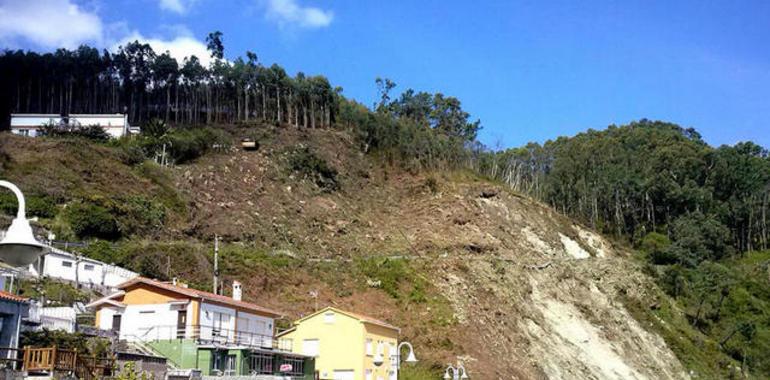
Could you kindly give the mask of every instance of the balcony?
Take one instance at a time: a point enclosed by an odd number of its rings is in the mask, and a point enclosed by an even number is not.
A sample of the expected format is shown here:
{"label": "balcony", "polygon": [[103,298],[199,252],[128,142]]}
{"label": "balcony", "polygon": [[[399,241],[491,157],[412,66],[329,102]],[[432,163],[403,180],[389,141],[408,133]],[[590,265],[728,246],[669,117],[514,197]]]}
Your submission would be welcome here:
{"label": "balcony", "polygon": [[272,336],[246,331],[242,331],[202,325],[187,326],[183,328],[174,325],[172,326],[157,326],[141,330],[135,335],[121,333],[121,337],[129,341],[151,342],[156,341],[167,341],[187,339],[194,340],[200,345],[207,345],[221,347],[236,347],[273,350],[285,352],[292,352],[292,341],[288,339],[277,339]]}

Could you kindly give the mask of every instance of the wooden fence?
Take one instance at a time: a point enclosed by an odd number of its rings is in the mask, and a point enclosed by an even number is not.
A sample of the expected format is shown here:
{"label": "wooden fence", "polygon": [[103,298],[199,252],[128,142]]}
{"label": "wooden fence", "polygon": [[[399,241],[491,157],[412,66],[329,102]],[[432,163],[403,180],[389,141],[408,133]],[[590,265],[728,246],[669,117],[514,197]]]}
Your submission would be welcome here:
{"label": "wooden fence", "polygon": [[115,366],[115,358],[100,358],[93,356],[79,354],[77,350],[63,349],[56,347],[36,348],[26,347],[17,351],[23,351],[23,356],[21,360],[17,359],[13,362],[22,362],[22,370],[32,373],[47,373],[52,374],[58,372],[65,372],[74,374],[78,378],[84,380],[100,379],[105,377],[112,376]]}

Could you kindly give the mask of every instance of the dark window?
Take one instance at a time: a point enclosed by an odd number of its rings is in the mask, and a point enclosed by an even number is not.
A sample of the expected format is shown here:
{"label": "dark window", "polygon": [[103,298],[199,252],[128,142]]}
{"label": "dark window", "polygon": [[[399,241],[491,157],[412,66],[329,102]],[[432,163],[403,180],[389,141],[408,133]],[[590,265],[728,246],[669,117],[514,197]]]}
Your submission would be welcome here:
{"label": "dark window", "polygon": [[72,265],[73,263],[69,261],[63,261],[62,264],[63,267],[72,267]]}
{"label": "dark window", "polygon": [[304,360],[299,358],[287,357],[283,357],[281,361],[281,366],[278,367],[280,371],[282,365],[283,366],[290,366],[290,370],[286,371],[281,371],[282,376],[283,375],[298,376],[302,376],[304,373]]}
{"label": "dark window", "polygon": [[92,264],[85,264],[84,266],[84,270],[89,271],[95,270],[94,269],[94,265]]}
{"label": "dark window", "polygon": [[259,353],[251,354],[250,361],[250,368],[252,374],[273,374],[273,362],[274,358],[273,355]]}

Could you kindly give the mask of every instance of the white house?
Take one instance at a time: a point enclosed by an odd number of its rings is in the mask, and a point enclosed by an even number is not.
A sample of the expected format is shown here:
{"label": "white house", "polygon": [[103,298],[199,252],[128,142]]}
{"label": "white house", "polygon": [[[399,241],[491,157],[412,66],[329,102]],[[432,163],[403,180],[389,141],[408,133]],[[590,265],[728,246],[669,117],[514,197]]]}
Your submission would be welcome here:
{"label": "white house", "polygon": [[114,288],[123,283],[139,276],[138,273],[113,265],[104,263],[100,261],[76,255],[54,247],[48,246],[49,252],[39,258],[37,262],[29,265],[29,272],[36,277],[43,276],[73,282],[83,286],[94,288]]}
{"label": "white house", "polygon": [[12,133],[25,136],[35,137],[38,133],[38,129],[45,125],[52,123],[56,125],[64,124],[84,126],[97,125],[101,126],[111,137],[118,138],[138,131],[129,125],[127,114],[73,114],[66,116],[55,114],[11,114],[11,121],[10,125]]}
{"label": "white house", "polygon": [[77,315],[86,312],[85,307],[82,303],[76,303],[72,306],[56,307],[45,307],[38,301],[30,301],[30,307],[29,316],[27,320],[28,323],[24,330],[38,331],[43,329],[52,330],[60,330],[72,333],[76,331],[77,325]]}
{"label": "white house", "polygon": [[210,344],[256,347],[269,347],[273,345],[274,327],[274,317],[280,317],[280,313],[241,300],[241,284],[234,281],[233,298],[189,288],[180,284],[162,282],[142,277],[138,277],[118,286],[119,291],[90,303],[87,307],[96,311],[96,327],[105,330],[111,330],[119,334],[120,339],[128,341],[150,341],[184,339],[192,339]]}

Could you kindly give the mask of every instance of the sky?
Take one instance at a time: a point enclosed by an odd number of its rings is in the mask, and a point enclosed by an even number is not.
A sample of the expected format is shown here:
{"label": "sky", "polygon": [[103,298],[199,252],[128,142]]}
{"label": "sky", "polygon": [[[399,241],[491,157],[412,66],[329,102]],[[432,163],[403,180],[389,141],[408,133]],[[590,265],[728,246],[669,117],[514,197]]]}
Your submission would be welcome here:
{"label": "sky", "polygon": [[770,148],[770,1],[488,1],[432,0],[411,1],[317,0],[0,0],[0,48],[49,51],[61,46],[72,48],[84,43],[113,50],[123,43],[136,39],[149,42],[157,52],[168,50],[179,59],[190,54],[205,58],[205,36],[216,29],[224,33],[225,57],[231,60],[249,50],[255,52],[263,64],[279,63],[290,73],[323,74],[346,95],[370,106],[377,95],[374,80],[378,75],[395,81],[397,94],[411,87],[418,91],[439,92],[459,98],[468,112],[483,122],[479,140],[493,148],[517,147],[531,141],[538,142],[644,118],[668,121],[697,129],[710,144],[719,145],[751,140]]}

